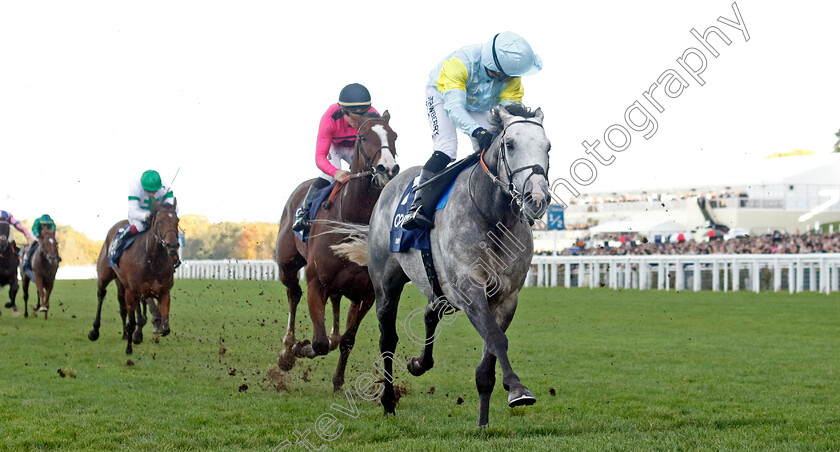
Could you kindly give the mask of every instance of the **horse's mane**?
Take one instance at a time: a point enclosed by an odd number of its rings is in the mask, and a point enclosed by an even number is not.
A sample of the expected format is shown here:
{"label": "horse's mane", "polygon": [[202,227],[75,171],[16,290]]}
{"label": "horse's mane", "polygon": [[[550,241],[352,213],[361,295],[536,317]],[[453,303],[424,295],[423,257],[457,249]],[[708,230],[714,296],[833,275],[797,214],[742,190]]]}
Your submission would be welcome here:
{"label": "horse's mane", "polygon": [[156,203],[154,208],[152,209],[152,213],[155,213],[161,210],[174,210],[175,206],[172,204],[168,202],[163,202],[161,203]]}
{"label": "horse's mane", "polygon": [[503,121],[500,116],[499,111],[500,108],[505,108],[506,111],[512,115],[527,118],[531,118],[535,117],[535,112],[521,103],[513,103],[502,106],[497,106],[492,109],[488,120],[491,127],[490,131],[493,135],[494,139],[503,129]]}

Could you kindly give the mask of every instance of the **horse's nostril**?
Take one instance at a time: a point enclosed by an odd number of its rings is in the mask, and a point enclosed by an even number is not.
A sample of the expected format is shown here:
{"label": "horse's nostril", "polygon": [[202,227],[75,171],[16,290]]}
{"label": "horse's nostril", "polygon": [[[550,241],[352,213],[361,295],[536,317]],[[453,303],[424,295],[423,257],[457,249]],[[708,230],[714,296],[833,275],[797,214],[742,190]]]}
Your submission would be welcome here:
{"label": "horse's nostril", "polygon": [[376,171],[381,173],[385,173],[386,171],[386,169],[384,165],[380,164],[379,163],[376,167]]}
{"label": "horse's nostril", "polygon": [[392,170],[392,175],[395,175],[399,173],[400,169],[399,165],[397,164],[395,164]]}

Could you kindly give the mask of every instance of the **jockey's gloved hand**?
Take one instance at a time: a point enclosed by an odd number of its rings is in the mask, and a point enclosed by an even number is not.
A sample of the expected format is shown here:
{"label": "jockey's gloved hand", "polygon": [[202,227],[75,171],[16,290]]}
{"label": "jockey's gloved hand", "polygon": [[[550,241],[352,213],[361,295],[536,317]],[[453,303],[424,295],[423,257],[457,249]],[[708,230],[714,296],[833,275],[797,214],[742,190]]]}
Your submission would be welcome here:
{"label": "jockey's gloved hand", "polygon": [[488,149],[492,144],[493,139],[492,134],[485,129],[481,127],[472,132],[472,137],[476,140],[477,146],[476,151],[483,151]]}

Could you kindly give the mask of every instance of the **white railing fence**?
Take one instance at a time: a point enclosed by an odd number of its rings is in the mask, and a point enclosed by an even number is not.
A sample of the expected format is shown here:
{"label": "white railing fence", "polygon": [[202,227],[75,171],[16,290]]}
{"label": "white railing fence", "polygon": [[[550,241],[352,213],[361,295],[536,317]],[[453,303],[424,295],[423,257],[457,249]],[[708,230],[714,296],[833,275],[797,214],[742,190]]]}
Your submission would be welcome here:
{"label": "white railing fence", "polygon": [[[798,292],[813,291],[828,293],[840,290],[840,253],[826,254],[752,254],[613,256],[534,256],[525,286],[558,287],[606,287],[616,289],[700,290],[723,291],[749,290],[757,293],[762,290]],[[185,260],[175,273],[176,278],[196,279],[279,280],[279,271],[276,262],[269,260]],[[84,279],[95,278],[95,266],[82,266],[77,268],[63,268],[65,274],[62,279]],[[73,269],[85,270],[82,272],[69,272]]]}
{"label": "white railing fence", "polygon": [[279,280],[279,268],[276,262],[269,260],[246,260],[224,259],[222,260],[185,260],[175,273],[175,278],[186,279],[254,280]]}
{"label": "white railing fence", "polygon": [[790,292],[817,291],[825,293],[840,290],[840,253],[820,254],[724,254],[700,255],[556,256],[534,256],[525,286],[606,287],[617,289],[701,290],[724,291],[750,290],[757,293],[761,290],[786,291]]}

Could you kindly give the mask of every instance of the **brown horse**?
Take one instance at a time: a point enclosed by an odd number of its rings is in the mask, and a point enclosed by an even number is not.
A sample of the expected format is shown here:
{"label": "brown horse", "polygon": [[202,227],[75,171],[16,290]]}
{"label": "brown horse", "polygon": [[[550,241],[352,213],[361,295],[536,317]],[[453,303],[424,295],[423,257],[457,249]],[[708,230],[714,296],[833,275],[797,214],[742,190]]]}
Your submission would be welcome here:
{"label": "brown horse", "polygon": [[14,308],[16,295],[19,289],[19,285],[17,277],[18,256],[9,239],[10,235],[10,223],[0,222],[0,287],[9,285],[9,297],[10,301],[4,305],[8,308]]}
{"label": "brown horse", "polygon": [[[44,229],[40,233],[38,239],[38,246],[31,258],[31,268],[37,290],[38,301],[33,310],[33,316],[36,316],[37,309],[43,312],[46,320],[48,313],[50,296],[54,283],[60,259],[58,252],[58,243],[55,238],[55,230]],[[31,277],[23,268],[23,262],[20,266],[20,274],[23,288],[24,310],[24,316],[28,318],[28,302],[29,296],[28,291]]]}
{"label": "brown horse", "polygon": [[[140,301],[144,302],[152,314],[155,333],[164,336],[169,334],[170,291],[174,283],[174,258],[180,246],[178,239],[178,227],[179,219],[176,212],[177,200],[174,204],[162,203],[153,203],[150,215],[150,225],[148,229],[134,237],[135,241],[133,245],[124,251],[117,268],[108,267],[108,252],[115,235],[120,228],[128,225],[128,221],[124,220],[117,223],[109,231],[97,261],[97,286],[98,306],[92,330],[88,334],[88,338],[92,341],[98,340],[102,305],[108,284],[116,279],[120,309],[123,325],[123,339],[127,340],[126,354],[132,354],[132,343],[137,344],[142,342],[142,328],[146,322],[146,317],[140,308]],[[157,306],[154,299],[158,300]]]}
{"label": "brown horse", "polygon": [[[355,342],[355,337],[359,324],[374,302],[374,292],[367,269],[335,255],[329,247],[344,240],[346,236],[329,233],[329,221],[368,223],[373,208],[384,186],[400,170],[395,161],[395,142],[397,135],[389,126],[390,115],[387,111],[380,117],[374,113],[367,114],[358,128],[355,150],[350,169],[351,179],[339,187],[334,202],[327,201],[319,210],[311,227],[308,242],[304,243],[295,237],[291,228],[296,210],[313,180],[306,181],[295,189],[286,204],[281,219],[276,245],[276,260],[279,266],[281,282],[285,285],[290,309],[284,343],[285,348],[277,361],[282,370],[291,370],[297,357],[312,358],[326,354],[340,345],[340,359],[333,378],[334,390],[339,390],[343,384],[348,356]],[[312,341],[297,342],[295,338],[296,310],[302,294],[297,272],[304,266],[307,282],[307,300],[314,331]],[[343,295],[351,301],[344,334],[339,334],[340,299]],[[328,297],[333,304],[333,327],[328,339],[325,328],[325,307]]]}

